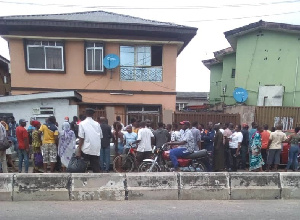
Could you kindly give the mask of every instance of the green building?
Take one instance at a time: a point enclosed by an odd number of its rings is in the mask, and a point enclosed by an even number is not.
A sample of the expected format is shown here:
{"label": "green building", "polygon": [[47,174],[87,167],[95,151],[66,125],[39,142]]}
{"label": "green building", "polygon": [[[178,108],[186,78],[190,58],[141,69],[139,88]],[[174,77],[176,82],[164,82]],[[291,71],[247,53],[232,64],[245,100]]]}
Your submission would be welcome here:
{"label": "green building", "polygon": [[232,105],[236,103],[233,97],[233,93],[234,89],[240,87],[248,91],[248,98],[244,104],[259,106],[295,106],[300,107],[300,78],[299,74],[300,44],[300,25],[293,25],[260,21],[224,33],[231,47],[214,53],[215,58],[203,61],[204,65],[209,68],[211,73],[210,80],[210,92],[209,96],[210,104],[214,104],[223,103],[227,105]]}

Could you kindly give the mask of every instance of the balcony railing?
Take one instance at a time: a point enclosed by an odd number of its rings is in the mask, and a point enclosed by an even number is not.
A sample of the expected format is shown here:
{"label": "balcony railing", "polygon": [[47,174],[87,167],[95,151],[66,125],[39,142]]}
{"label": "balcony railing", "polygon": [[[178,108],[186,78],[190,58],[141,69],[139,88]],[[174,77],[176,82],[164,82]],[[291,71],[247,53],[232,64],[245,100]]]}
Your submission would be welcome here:
{"label": "balcony railing", "polygon": [[158,82],[162,82],[162,67],[126,67],[122,66],[124,67],[120,67],[120,77],[121,81],[145,81]]}

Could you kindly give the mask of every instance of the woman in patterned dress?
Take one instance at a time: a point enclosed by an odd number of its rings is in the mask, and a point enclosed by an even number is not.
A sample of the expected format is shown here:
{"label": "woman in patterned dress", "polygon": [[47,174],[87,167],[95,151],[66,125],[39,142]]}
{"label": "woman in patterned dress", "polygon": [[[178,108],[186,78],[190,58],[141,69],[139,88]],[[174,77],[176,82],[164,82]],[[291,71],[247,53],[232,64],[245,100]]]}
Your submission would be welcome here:
{"label": "woman in patterned dress", "polygon": [[59,134],[59,136],[58,153],[61,159],[62,167],[62,171],[65,172],[71,158],[76,149],[76,139],[74,131],[70,130],[70,125],[68,122],[64,122],[62,126],[63,132],[62,130]]}
{"label": "woman in patterned dress", "polygon": [[[42,144],[41,138],[38,132],[39,129],[41,125],[39,121],[34,121],[36,120],[32,121],[31,120],[31,125],[35,128],[32,132],[32,144],[33,152],[34,154],[41,153],[41,149],[40,148]],[[36,166],[35,164],[35,157],[34,156],[33,167],[33,171],[34,173],[39,172],[39,168],[42,168],[43,166],[43,164],[41,164],[41,167]]]}
{"label": "woman in patterned dress", "polygon": [[262,167],[264,164],[264,162],[262,158],[261,151],[262,144],[261,137],[261,132],[263,132],[263,130],[261,126],[257,126],[257,131],[253,134],[252,139],[253,140],[252,144],[250,148],[251,153],[249,166],[249,170],[258,172],[258,171],[262,172]]}

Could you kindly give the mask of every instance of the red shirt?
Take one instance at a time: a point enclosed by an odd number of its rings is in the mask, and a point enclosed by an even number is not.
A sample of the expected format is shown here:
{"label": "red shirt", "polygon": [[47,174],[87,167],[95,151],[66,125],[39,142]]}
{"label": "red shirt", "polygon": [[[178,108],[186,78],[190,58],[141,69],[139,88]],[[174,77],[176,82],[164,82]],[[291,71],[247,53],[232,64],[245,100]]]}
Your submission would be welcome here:
{"label": "red shirt", "polygon": [[267,149],[268,144],[269,140],[270,134],[267,130],[264,130],[261,134],[262,145],[262,149]]}
{"label": "red shirt", "polygon": [[19,149],[27,149],[28,147],[29,146],[25,146],[25,144],[24,139],[27,138],[28,140],[28,134],[27,130],[23,127],[22,126],[18,126],[16,129],[16,136],[18,141]]}

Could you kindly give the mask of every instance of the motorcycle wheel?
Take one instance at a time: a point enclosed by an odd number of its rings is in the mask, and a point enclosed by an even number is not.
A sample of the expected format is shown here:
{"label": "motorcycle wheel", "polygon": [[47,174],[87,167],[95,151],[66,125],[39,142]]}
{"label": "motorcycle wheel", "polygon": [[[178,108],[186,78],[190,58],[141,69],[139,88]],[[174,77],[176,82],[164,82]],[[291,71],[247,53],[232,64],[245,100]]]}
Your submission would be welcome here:
{"label": "motorcycle wheel", "polygon": [[134,161],[132,157],[127,155],[120,155],[116,157],[113,162],[113,170],[118,173],[131,172],[134,170],[135,164],[134,166]]}
{"label": "motorcycle wheel", "polygon": [[196,172],[207,172],[207,169],[205,165],[201,162],[199,162],[197,167],[196,168]]}
{"label": "motorcycle wheel", "polygon": [[154,166],[151,171],[149,169],[151,168],[152,164],[151,162],[142,162],[138,169],[138,172],[156,172],[160,172],[161,169],[159,168],[161,167],[156,164]]}

